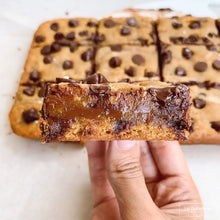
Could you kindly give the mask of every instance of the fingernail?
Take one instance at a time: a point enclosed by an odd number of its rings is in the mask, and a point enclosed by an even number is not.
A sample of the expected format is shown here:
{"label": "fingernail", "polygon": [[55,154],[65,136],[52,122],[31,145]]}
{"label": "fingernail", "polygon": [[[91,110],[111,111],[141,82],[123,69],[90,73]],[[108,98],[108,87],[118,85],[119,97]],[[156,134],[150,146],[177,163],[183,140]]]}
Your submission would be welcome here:
{"label": "fingernail", "polygon": [[119,148],[130,148],[134,146],[134,144],[135,146],[137,142],[135,141],[123,140],[119,140],[121,141],[117,141],[117,144]]}

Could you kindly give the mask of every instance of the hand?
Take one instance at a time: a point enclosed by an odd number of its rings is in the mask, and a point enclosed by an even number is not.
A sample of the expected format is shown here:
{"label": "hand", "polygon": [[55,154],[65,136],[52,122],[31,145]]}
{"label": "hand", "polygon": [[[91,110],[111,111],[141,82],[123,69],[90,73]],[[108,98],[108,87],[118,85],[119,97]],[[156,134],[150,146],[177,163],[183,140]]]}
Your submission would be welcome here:
{"label": "hand", "polygon": [[94,141],[88,141],[86,144],[88,156],[93,202],[92,220],[144,220],[148,219],[153,220],[161,220],[170,219],[180,220],[185,219],[190,220],[195,219],[199,220],[203,219],[203,212],[201,200],[197,189],[192,179],[182,152],[178,142],[153,141],[149,142],[139,141],[112,141],[108,142]]}

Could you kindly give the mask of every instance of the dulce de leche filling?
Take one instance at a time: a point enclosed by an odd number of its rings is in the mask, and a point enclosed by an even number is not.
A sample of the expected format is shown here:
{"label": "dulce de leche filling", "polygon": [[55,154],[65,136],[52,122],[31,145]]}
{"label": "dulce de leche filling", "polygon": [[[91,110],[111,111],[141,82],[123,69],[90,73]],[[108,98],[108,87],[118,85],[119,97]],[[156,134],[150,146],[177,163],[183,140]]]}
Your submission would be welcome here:
{"label": "dulce de leche filling", "polygon": [[189,90],[187,86],[182,85],[160,88],[147,88],[139,86],[137,87],[123,89],[120,87],[117,91],[113,89],[111,91],[111,86],[107,84],[89,85],[82,85],[74,83],[62,83],[60,84],[48,84],[42,111],[43,119],[47,121],[48,124],[47,131],[50,138],[55,138],[64,134],[66,130],[71,124],[80,120],[86,120],[105,121],[114,125],[114,132],[117,136],[122,130],[128,129],[132,126],[142,123],[149,125],[155,125],[162,128],[165,126],[168,127],[172,127],[181,138],[184,139],[180,131],[189,128],[189,116],[188,112],[190,104]]}

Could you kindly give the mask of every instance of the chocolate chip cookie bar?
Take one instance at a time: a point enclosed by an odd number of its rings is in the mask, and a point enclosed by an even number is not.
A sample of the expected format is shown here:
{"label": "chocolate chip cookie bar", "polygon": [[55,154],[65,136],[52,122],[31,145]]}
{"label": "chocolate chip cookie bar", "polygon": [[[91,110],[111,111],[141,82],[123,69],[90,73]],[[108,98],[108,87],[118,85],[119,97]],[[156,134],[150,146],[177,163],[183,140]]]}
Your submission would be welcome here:
{"label": "chocolate chip cookie bar", "polygon": [[194,45],[162,45],[161,54],[162,69],[163,77],[164,81],[175,82],[198,81],[203,82],[205,81],[220,82],[220,54],[217,46],[211,50],[207,49],[207,47],[202,45],[198,46]]}
{"label": "chocolate chip cookie bar", "polygon": [[190,132],[189,139],[183,142],[185,144],[220,144],[220,83],[218,88],[217,85],[219,84],[211,84],[209,88],[204,84],[200,84],[196,85],[191,84],[191,85],[188,84],[190,88],[190,92],[192,99],[191,115],[192,119],[192,123],[190,128]]}
{"label": "chocolate chip cookie bar", "polygon": [[24,72],[21,78],[20,84],[27,83],[27,82],[32,83],[42,81],[55,81],[56,77],[65,78],[70,78],[72,77],[76,79],[84,79],[88,75],[92,73],[93,69],[93,63],[94,51],[93,47],[89,46],[82,46],[76,47],[72,51],[70,47],[66,46],[61,47],[59,51],[53,51],[52,48],[47,48],[47,46],[42,47],[37,47],[30,50],[28,58],[25,65]]}
{"label": "chocolate chip cookie bar", "polygon": [[71,83],[47,84],[46,93],[42,110],[42,115],[43,119],[41,125],[44,138],[44,142],[63,141],[105,140],[121,139],[154,140],[186,140],[188,133],[187,131],[190,125],[190,117],[189,113],[190,107],[190,103],[189,88],[184,85],[173,86],[167,83],[146,81],[147,82],[133,83],[129,84],[125,83],[85,84]]}
{"label": "chocolate chip cookie bar", "polygon": [[108,81],[114,82],[122,80],[128,77],[131,81],[144,80],[160,80],[158,61],[157,46],[153,45],[146,47],[137,46],[117,45],[112,45],[110,46],[101,47],[97,49],[95,61],[96,65],[96,72],[101,73],[106,77]]}
{"label": "chocolate chip cookie bar", "polygon": [[157,40],[152,18],[144,17],[136,17],[122,18],[118,18],[108,17],[110,18],[105,18],[99,21],[98,29],[97,30],[98,34],[96,38],[97,43],[102,46],[108,46],[113,44],[134,45],[144,46],[154,44],[156,44]]}
{"label": "chocolate chip cookie bar", "polygon": [[159,19],[157,23],[158,23],[157,27],[159,40],[163,43],[166,44],[176,44],[183,45],[181,44],[202,45],[216,45],[220,43],[220,39],[218,34],[218,30],[215,23],[215,20],[211,18],[205,17],[198,17],[188,16],[178,17],[174,16],[176,17]]}
{"label": "chocolate chip cookie bar", "polygon": [[49,46],[54,42],[62,44],[66,44],[77,43],[81,45],[93,45],[94,43],[95,38],[96,34],[96,29],[98,21],[96,19],[90,18],[76,18],[72,19],[57,19],[49,21],[46,22],[40,25],[34,36],[34,41],[33,39],[32,47],[36,47]]}
{"label": "chocolate chip cookie bar", "polygon": [[11,110],[9,115],[10,119],[10,121],[13,132],[20,136],[27,138],[36,139],[40,139],[41,137],[41,133],[39,125],[40,111],[42,107],[44,92],[41,86],[34,86],[28,85],[30,86],[19,86],[18,90],[16,95],[14,104]]}

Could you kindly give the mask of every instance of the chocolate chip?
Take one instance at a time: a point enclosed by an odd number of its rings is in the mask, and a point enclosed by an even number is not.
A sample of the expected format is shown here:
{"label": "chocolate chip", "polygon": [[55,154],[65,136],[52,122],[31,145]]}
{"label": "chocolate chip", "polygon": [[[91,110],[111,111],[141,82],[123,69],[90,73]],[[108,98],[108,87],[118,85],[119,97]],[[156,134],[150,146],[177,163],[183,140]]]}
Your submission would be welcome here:
{"label": "chocolate chip", "polygon": [[23,88],[23,93],[29,96],[33,96],[35,91],[35,88],[33,87],[28,87],[24,89]]}
{"label": "chocolate chip", "polygon": [[110,45],[111,50],[113,51],[117,51],[118,52],[122,51],[122,45],[118,44],[114,44],[116,45]]}
{"label": "chocolate chip", "polygon": [[128,130],[129,129],[137,123],[133,122],[130,122],[121,120],[117,122],[114,129],[115,133],[115,134],[119,134],[120,133],[124,130]]}
{"label": "chocolate chip", "polygon": [[120,82],[131,83],[131,79],[130,78],[127,78],[123,79],[117,82]]}
{"label": "chocolate chip", "polygon": [[201,25],[199,21],[194,21],[190,23],[189,28],[193,29],[197,29],[201,27]]}
{"label": "chocolate chip", "polygon": [[68,24],[69,24],[70,27],[77,27],[78,25],[78,21],[76,20],[70,20]]}
{"label": "chocolate chip", "polygon": [[207,67],[207,64],[204,62],[198,62],[194,65],[194,69],[198,72],[202,72],[206,71]]}
{"label": "chocolate chip", "polygon": [[35,82],[39,80],[40,78],[40,73],[38,71],[34,70],[30,73],[29,79]]}
{"label": "chocolate chip", "polygon": [[199,39],[200,38],[196,35],[190,35],[188,38],[189,43],[196,43]]}
{"label": "chocolate chip", "polygon": [[191,124],[189,128],[189,133],[193,133],[194,131],[194,120],[195,119],[191,118]]}
{"label": "chocolate chip", "polygon": [[22,113],[23,120],[27,123],[30,123],[34,121],[39,119],[38,111],[34,108],[30,108],[32,109],[27,110]]}
{"label": "chocolate chip", "polygon": [[74,43],[70,40],[64,39],[61,40],[56,41],[56,43],[60,44],[62,46],[69,46],[72,44],[70,43]]}
{"label": "chocolate chip", "polygon": [[195,108],[201,109],[205,107],[206,103],[203,99],[198,98],[194,98],[196,99],[193,99],[193,103]]}
{"label": "chocolate chip", "polygon": [[206,45],[207,50],[212,51],[217,51],[217,49],[215,45]]}
{"label": "chocolate chip", "polygon": [[90,20],[87,24],[88,27],[96,27],[97,25],[95,22],[91,21]]}
{"label": "chocolate chip", "polygon": [[55,42],[53,44],[52,42],[51,48],[51,52],[57,52],[61,50],[61,48],[60,44],[59,44]]}
{"label": "chocolate chip", "polygon": [[220,91],[220,83],[214,82],[215,83],[211,83],[210,88],[212,88],[219,89]]}
{"label": "chocolate chip", "polygon": [[38,95],[41,99],[42,98],[45,96],[45,91],[46,91],[44,87],[43,87],[39,90]]}
{"label": "chocolate chip", "polygon": [[185,72],[184,68],[183,68],[179,66],[177,68],[176,66],[175,73],[176,75],[181,76],[186,76],[186,70]]}
{"label": "chocolate chip", "polygon": [[210,122],[212,128],[218,132],[220,132],[220,121],[212,121],[214,122]]}
{"label": "chocolate chip", "polygon": [[58,23],[53,23],[54,24],[51,24],[50,28],[52,29],[50,30],[56,31],[60,28],[59,27]]}
{"label": "chocolate chip", "polygon": [[127,20],[127,24],[130,26],[136,26],[137,24],[137,20],[134,18],[128,18]]}
{"label": "chocolate chip", "polygon": [[51,64],[49,63],[53,62],[53,57],[49,56],[45,56],[43,60],[44,63],[47,64]]}
{"label": "chocolate chip", "polygon": [[115,68],[119,67],[121,64],[121,59],[120,58],[115,56],[116,57],[112,57],[109,61],[109,63],[110,67]]}
{"label": "chocolate chip", "polygon": [[96,35],[95,40],[98,44],[99,43],[105,41],[105,39],[106,39],[104,34],[100,34],[102,35]]}
{"label": "chocolate chip", "polygon": [[80,34],[79,35],[83,37],[87,37],[89,33],[87,32],[89,31],[82,31],[78,33]]}
{"label": "chocolate chip", "polygon": [[172,25],[174,29],[178,29],[182,27],[183,25],[181,23],[173,22]]}
{"label": "chocolate chip", "polygon": [[125,72],[127,75],[132,77],[135,76],[136,72],[136,69],[134,67],[130,67],[127,69],[125,69]]}
{"label": "chocolate chip", "polygon": [[202,39],[205,44],[211,43],[210,42],[210,41],[207,37],[203,37]]}
{"label": "chocolate chip", "polygon": [[110,28],[115,26],[116,24],[113,20],[109,19],[108,19],[104,21],[104,25],[106,28]]}
{"label": "chocolate chip", "polygon": [[91,85],[89,88],[92,93],[97,94],[108,94],[109,93],[111,89],[109,85],[98,85],[100,86]]}
{"label": "chocolate chip", "polygon": [[217,38],[217,34],[213,33],[215,32],[210,32],[209,31],[208,36],[212,38]]}
{"label": "chocolate chip", "polygon": [[123,27],[121,30],[121,35],[129,35],[130,34],[130,30],[126,27]]}
{"label": "chocolate chip", "polygon": [[148,40],[143,38],[138,38],[139,42],[140,40],[141,46],[146,46],[148,44]]}
{"label": "chocolate chip", "polygon": [[67,34],[66,37],[68,40],[74,40],[75,38],[75,32],[71,32]]}
{"label": "chocolate chip", "polygon": [[51,53],[51,46],[49,45],[44,46],[41,50],[41,54],[43,55],[47,55]]}
{"label": "chocolate chip", "polygon": [[169,49],[167,52],[166,50],[163,54],[162,52],[161,60],[162,58],[162,63],[163,65],[166,64],[170,63],[172,59],[172,53]]}
{"label": "chocolate chip", "polygon": [[69,60],[65,60],[63,63],[63,69],[69,69],[73,68],[73,62]]}
{"label": "chocolate chip", "polygon": [[37,35],[35,38],[35,42],[37,43],[41,43],[45,41],[45,37],[41,35]]}
{"label": "chocolate chip", "polygon": [[83,79],[83,83],[90,84],[97,84],[108,83],[108,81],[102,74],[98,73],[99,74],[93,74],[89,76],[84,80]]}
{"label": "chocolate chip", "polygon": [[62,40],[64,38],[64,34],[60,32],[58,32],[54,35],[54,39],[57,40]]}
{"label": "chocolate chip", "polygon": [[191,49],[187,48],[183,48],[182,51],[182,56],[187,59],[190,59],[193,55],[193,51],[192,53]]}
{"label": "chocolate chip", "polygon": [[150,87],[149,91],[152,96],[156,96],[158,100],[159,100],[163,103],[165,103],[168,98],[169,100],[170,95],[171,97],[173,93],[173,89],[168,87],[159,89],[151,88]]}
{"label": "chocolate chip", "polygon": [[220,60],[215,60],[212,65],[214,69],[219,70],[220,70]]}
{"label": "chocolate chip", "polygon": [[138,54],[137,54],[133,56],[132,59],[133,63],[137,64],[135,65],[140,65],[145,62],[145,60],[143,56]]}
{"label": "chocolate chip", "polygon": [[94,53],[92,49],[90,47],[88,50],[83,53],[82,52],[81,59],[86,62],[87,61],[89,61],[93,59]]}
{"label": "chocolate chip", "polygon": [[153,72],[145,72],[144,76],[150,78],[157,76],[159,75]]}

